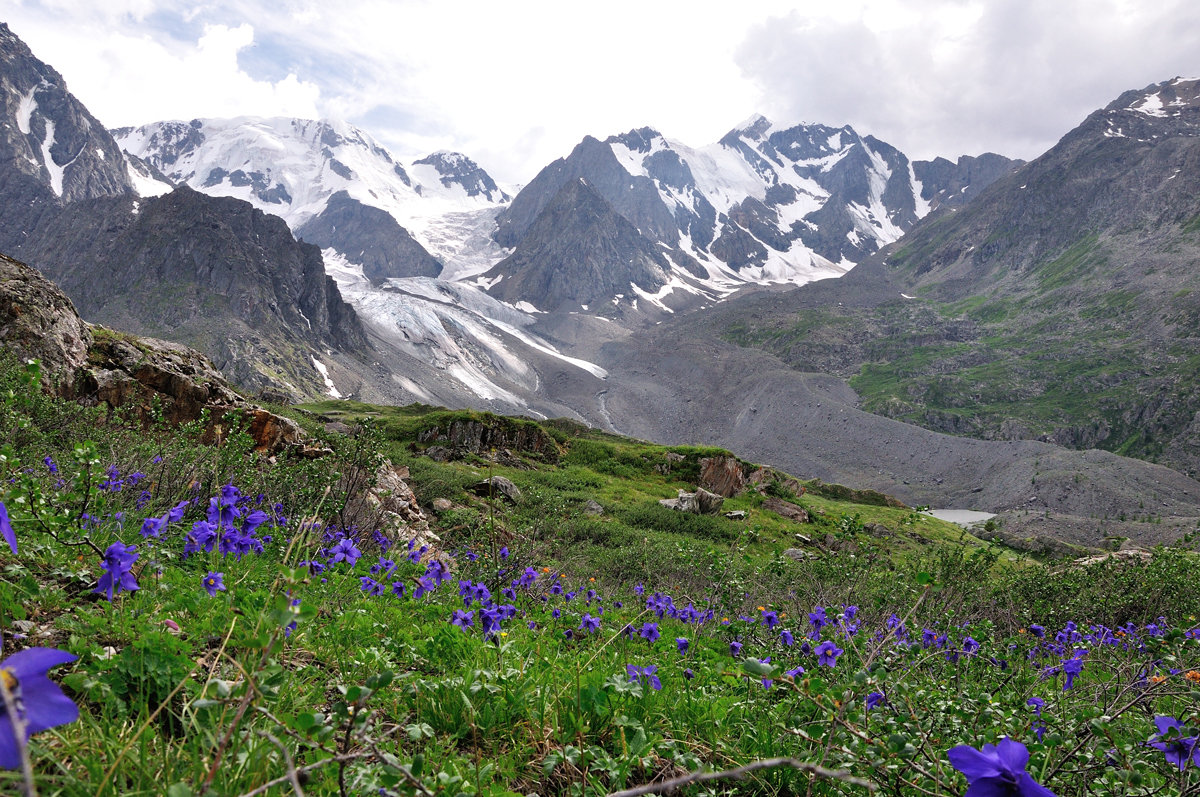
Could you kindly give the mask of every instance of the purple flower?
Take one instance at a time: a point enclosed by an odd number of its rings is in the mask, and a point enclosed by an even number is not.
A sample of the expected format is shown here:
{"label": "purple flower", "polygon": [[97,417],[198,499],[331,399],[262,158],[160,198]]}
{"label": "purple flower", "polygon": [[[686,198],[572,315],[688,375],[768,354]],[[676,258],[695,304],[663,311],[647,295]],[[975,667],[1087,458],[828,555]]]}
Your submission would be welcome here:
{"label": "purple flower", "polygon": [[839,648],[831,641],[824,641],[814,650],[818,658],[818,665],[824,665],[832,668],[836,666],[836,659],[845,652]]}
{"label": "purple flower", "polygon": [[639,667],[632,665],[626,665],[627,673],[631,682],[639,682],[643,684],[648,685],[655,691],[661,690],[662,686],[660,679],[656,674],[657,669],[656,665],[648,665],[644,667]]}
{"label": "purple flower", "polygon": [[780,632],[780,641],[785,647],[789,647],[793,646],[795,642],[794,637],[790,630],[784,629]]}
{"label": "purple flower", "polygon": [[203,586],[207,590],[210,597],[215,597],[216,592],[226,590],[223,580],[223,572],[209,572],[204,577],[202,581]]}
{"label": "purple flower", "polygon": [[729,652],[732,657],[737,657],[740,653],[743,647],[743,643],[736,641],[731,641],[729,645]]}
{"label": "purple flower", "polygon": [[0,662],[0,679],[16,704],[17,716],[23,726],[22,738],[18,739],[15,725],[4,701],[0,701],[0,768],[15,769],[21,767],[21,751],[31,735],[53,727],[75,721],[79,715],[78,708],[46,674],[51,667],[74,661],[76,656],[54,648],[28,648],[12,655]]}
{"label": "purple flower", "polygon": [[803,674],[807,671],[801,666],[798,666],[794,668],[786,671],[784,674],[793,679],[795,679],[799,675]]}
{"label": "purple flower", "polygon": [[1179,721],[1173,717],[1160,715],[1153,718],[1159,732],[1147,744],[1163,752],[1167,763],[1176,765],[1181,772],[1185,769],[1189,758],[1200,768],[1200,737],[1183,737],[1183,727]]}
{"label": "purple flower", "polygon": [[137,582],[131,571],[133,562],[138,558],[139,554],[134,553],[136,546],[126,546],[119,541],[110,545],[105,552],[102,565],[105,572],[99,579],[98,586],[92,591],[106,594],[108,600],[112,602],[114,592],[123,589],[131,592],[139,589]]}
{"label": "purple flower", "polygon": [[969,636],[964,639],[962,647],[963,651],[969,655],[973,655],[979,648],[980,644],[970,636]]}
{"label": "purple flower", "polygon": [[7,543],[11,549],[13,554],[17,555],[17,545],[15,535],[4,503],[0,500],[0,534]]}
{"label": "purple flower", "polygon": [[582,616],[579,628],[585,632],[594,632],[599,630],[600,626],[600,621],[599,617],[594,617],[587,613]]}
{"label": "purple flower", "polygon": [[1075,677],[1080,674],[1083,668],[1083,657],[1088,652],[1085,650],[1076,650],[1074,655],[1071,659],[1065,660],[1062,665],[1062,669],[1066,677],[1063,686],[1063,692],[1072,688]]}
{"label": "purple flower", "polygon": [[368,575],[360,577],[360,587],[361,591],[370,596],[380,596],[384,594],[385,590],[385,586]]}
{"label": "purple flower", "polygon": [[980,751],[968,745],[960,745],[948,751],[950,763],[968,779],[969,788],[963,797],[1003,797],[1010,794],[1019,797],[1055,797],[1054,793],[1035,782],[1025,769],[1030,757],[1027,748],[1021,743],[1005,737],[995,745],[984,744]]}
{"label": "purple flower", "polygon": [[680,637],[675,639],[677,649],[680,654],[684,654],[688,650],[689,644],[689,640],[686,638]]}
{"label": "purple flower", "polygon": [[185,500],[180,502],[170,509],[166,516],[167,523],[175,523],[180,521],[183,517],[186,509],[190,502]]}
{"label": "purple flower", "polygon": [[361,556],[361,552],[350,538],[344,537],[329,550],[329,564],[336,564],[340,562],[346,561],[352,568]]}
{"label": "purple flower", "polygon": [[474,625],[474,611],[455,610],[450,623],[464,629]]}
{"label": "purple flower", "polygon": [[160,518],[148,517],[143,522],[140,533],[145,538],[152,537],[156,538],[160,537],[162,529],[166,523],[166,517]]}
{"label": "purple flower", "polygon": [[58,469],[56,464],[53,460],[51,456],[47,455],[43,461],[49,471],[50,475],[58,475]]}
{"label": "purple flower", "polygon": [[772,610],[763,610],[761,617],[762,623],[767,626],[768,629],[773,629],[780,624],[778,613]]}
{"label": "purple flower", "polygon": [[639,632],[639,636],[651,643],[655,642],[659,638],[660,634],[658,625],[655,623],[648,622],[644,624]]}

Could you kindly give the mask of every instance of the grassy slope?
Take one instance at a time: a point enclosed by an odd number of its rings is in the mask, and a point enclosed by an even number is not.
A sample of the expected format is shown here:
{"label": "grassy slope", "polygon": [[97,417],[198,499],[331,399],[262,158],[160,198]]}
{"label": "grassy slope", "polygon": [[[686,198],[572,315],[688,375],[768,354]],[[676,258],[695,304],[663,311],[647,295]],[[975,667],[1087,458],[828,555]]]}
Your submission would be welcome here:
{"label": "grassy slope", "polygon": [[[1153,730],[1146,714],[1118,711],[1089,742],[1089,724],[1144,665],[1141,655],[1101,648],[1089,659],[1077,688],[1065,693],[1024,658],[1040,644],[1016,631],[1032,620],[1140,620],[1194,610],[1194,562],[1178,552],[1164,552],[1148,565],[1054,572],[1028,561],[1004,563],[977,539],[905,509],[828,498],[841,490],[816,485],[800,499],[817,521],[789,524],[761,509],[762,495],[727,502],[751,512],[748,522],[680,515],[658,507],[656,501],[692,484],[697,458],[716,450],[654,446],[559,423],[541,424],[561,446],[558,465],[517,452],[523,468],[485,462],[437,463],[408,448],[431,422],[471,419],[517,428],[531,422],[433,409],[327,404],[309,409],[375,419],[385,453],[405,464],[426,510],[438,496],[455,503],[435,521],[455,578],[424,600],[369,595],[362,589],[379,552],[362,536],[363,559],[314,574],[291,568],[329,544],[320,529],[300,531],[303,514],[332,517],[340,501],[335,475],[365,462],[373,435],[330,438],[336,457],[268,464],[234,435],[218,450],[195,443],[196,430],[145,429],[30,395],[8,371],[0,388],[0,433],[5,441],[1,494],[17,527],[18,554],[0,545],[0,623],[6,630],[5,656],[23,645],[55,646],[79,657],[49,674],[81,708],[81,719],[36,735],[30,750],[40,794],[200,794],[210,778],[213,794],[244,794],[278,779],[266,793],[287,794],[289,761],[306,793],[414,793],[413,780],[436,794],[599,793],[704,767],[725,767],[773,756],[795,756],[883,781],[893,791],[919,786],[943,793],[961,793],[963,781],[944,760],[946,748],[1015,736],[1029,744],[1040,777],[1071,766],[1051,782],[1058,794],[1122,793],[1129,772],[1159,790],[1171,779],[1171,768],[1141,742]],[[223,483],[239,484],[251,508],[280,500],[289,525],[264,529],[264,551],[237,559],[214,552],[181,558],[182,538]],[[459,607],[457,578],[498,587],[530,565],[538,580],[512,599],[519,613],[494,642],[447,622]],[[102,569],[89,548],[66,546],[83,531],[101,547],[116,539],[139,545],[138,589],[109,602],[92,592]],[[853,638],[825,631],[846,650],[834,668],[822,666],[800,645],[813,606],[828,606],[833,620],[854,601],[864,628]],[[978,640],[979,654],[950,656],[894,646],[886,620],[899,611],[916,637],[924,625],[944,630],[954,650]],[[700,625],[647,612],[638,583],[717,613]],[[472,498],[462,488],[486,474],[511,476],[526,494],[516,508]],[[158,541],[142,540],[136,528],[186,495],[201,500]],[[744,786],[753,794],[796,793],[807,777],[785,770],[761,772]],[[122,490],[89,491],[92,525],[79,528],[80,489],[113,464],[127,484]],[[1188,699],[1174,677],[1145,698],[1160,712],[1182,716]],[[1059,739],[1034,740],[1025,699],[1033,694],[1047,697],[1047,721]],[[1157,642],[1152,656],[1195,667],[1196,647],[1177,636]],[[803,563],[778,558],[799,529],[824,549]],[[1114,734],[1122,767],[1092,771],[1085,763],[1111,746]],[[626,666],[655,666],[663,689],[629,681]],[[801,638],[790,648],[764,620],[769,610]],[[412,588],[423,567],[400,561],[390,578]],[[227,589],[210,599],[200,581],[209,570],[222,571]],[[770,690],[742,668],[772,656]],[[872,714],[861,703],[870,691],[886,691],[891,705]],[[817,781],[816,795],[863,793],[836,781]],[[659,639],[618,633],[626,622],[641,630],[648,621],[658,625]],[[602,618],[599,632],[578,633],[585,612]],[[0,790],[17,791],[20,773],[0,771]],[[601,518],[580,513],[588,498],[605,505]],[[787,683],[781,672],[796,665],[808,670]],[[667,450],[685,457],[660,473]],[[58,462],[56,475],[41,460],[48,453]],[[583,603],[590,588],[601,603]],[[675,637],[691,642],[681,655]]]}

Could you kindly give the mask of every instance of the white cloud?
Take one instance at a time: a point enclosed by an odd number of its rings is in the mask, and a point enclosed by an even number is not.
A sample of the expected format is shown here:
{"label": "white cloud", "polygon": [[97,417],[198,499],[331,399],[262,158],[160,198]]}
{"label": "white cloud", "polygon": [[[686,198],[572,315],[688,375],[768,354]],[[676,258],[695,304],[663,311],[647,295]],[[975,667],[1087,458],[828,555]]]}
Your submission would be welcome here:
{"label": "white cloud", "polygon": [[28,43],[36,56],[58,69],[67,81],[69,87],[102,122],[111,127],[157,120],[248,115],[268,116],[281,115],[308,117],[319,115],[320,90],[315,83],[290,74],[277,81],[255,79],[238,66],[238,54],[254,43],[254,29],[245,23],[232,27],[219,24],[205,25],[201,34],[191,43],[138,32],[129,15],[124,23],[100,37],[83,26],[44,24],[12,24],[14,31]]}
{"label": "white cloud", "polygon": [[112,126],[175,118],[248,115],[331,116],[357,123],[404,158],[443,148],[464,151],[503,181],[524,182],[587,135],[602,137],[645,124],[694,146],[710,143],[752,112],[761,111],[780,122],[850,123],[919,157],[993,150],[1026,158],[1038,154],[1094,109],[1123,91],[1182,73],[1199,73],[1200,7],[1189,0],[1054,0],[803,0],[744,0],[738,4],[675,0],[611,0],[601,5],[545,0],[458,0],[205,0],[18,0],[7,20],[38,56],[62,72],[72,89],[102,121]]}
{"label": "white cloud", "polygon": [[736,56],[767,100],[770,113],[785,121],[819,121],[832,124],[850,123],[918,157],[977,153],[988,150],[1029,159],[1041,153],[1093,110],[1106,104],[1123,91],[1195,71],[1200,40],[1200,7],[1187,0],[1149,4],[1118,0],[932,0],[908,4],[910,13],[878,25],[872,9],[895,4],[864,3],[853,17],[840,19],[792,13],[756,26]]}

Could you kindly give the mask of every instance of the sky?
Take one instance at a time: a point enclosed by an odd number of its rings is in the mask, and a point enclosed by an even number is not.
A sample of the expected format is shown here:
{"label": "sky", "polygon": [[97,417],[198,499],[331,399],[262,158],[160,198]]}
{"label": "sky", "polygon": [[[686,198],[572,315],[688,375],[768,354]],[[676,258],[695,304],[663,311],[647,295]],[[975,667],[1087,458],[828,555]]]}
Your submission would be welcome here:
{"label": "sky", "polygon": [[803,122],[852,127],[895,145],[915,160],[992,152],[1031,160],[1120,92],[1179,76],[1200,77],[1200,4],[1192,0],[778,0],[606,0],[602,2],[488,0],[5,0],[0,17],[40,58],[62,73],[71,91],[108,127],[172,119],[247,116],[332,117],[358,125],[404,161],[444,148],[464,152],[509,187],[526,183],[546,164],[567,154],[586,134],[601,138],[645,125],[694,148],[714,142],[756,112],[786,126]]}

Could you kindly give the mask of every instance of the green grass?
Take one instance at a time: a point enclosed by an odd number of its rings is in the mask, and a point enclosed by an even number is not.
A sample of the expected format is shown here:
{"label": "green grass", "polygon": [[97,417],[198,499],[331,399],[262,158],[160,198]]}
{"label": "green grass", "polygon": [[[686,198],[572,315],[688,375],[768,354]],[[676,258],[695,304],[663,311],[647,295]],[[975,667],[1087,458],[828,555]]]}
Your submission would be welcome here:
{"label": "green grass", "polygon": [[[355,436],[324,439],[337,453],[324,459],[266,461],[237,433],[216,449],[199,443],[199,426],[150,427],[48,398],[30,387],[31,374],[0,357],[0,495],[16,528],[17,553],[0,544],[0,659],[28,645],[58,648],[78,657],[48,673],[80,708],[80,718],[34,735],[29,748],[34,785],[42,795],[356,794],[443,795],[601,794],[690,772],[789,756],[872,781],[885,793],[961,793],[966,785],[945,756],[949,748],[1015,738],[1029,746],[1032,774],[1060,795],[1154,793],[1175,789],[1179,775],[1147,741],[1157,713],[1194,721],[1185,673],[1200,666],[1200,643],[1183,635],[1199,608],[1196,555],[1182,549],[1162,549],[1146,562],[1073,568],[1040,564],[868,491],[813,482],[795,491],[783,475],[724,503],[746,520],[673,513],[657,501],[694,487],[701,457],[730,455],[717,448],[656,446],[560,421],[536,422],[413,405],[405,408],[327,402],[295,411],[315,435],[329,416],[360,425]],[[414,563],[406,559],[408,527],[387,526],[395,546],[382,551],[366,517],[343,517],[345,475],[371,472],[381,454],[403,466],[439,540]],[[441,463],[422,455],[421,435],[456,422],[478,423],[534,441],[533,426],[554,439],[561,455],[555,461],[517,449],[512,467],[490,462],[487,452]],[[263,551],[224,556],[219,549],[183,555],[188,534],[230,482],[241,488],[243,513],[262,507],[273,517],[259,532]],[[1028,630],[1040,620],[1053,634],[1067,622],[1141,623],[1168,616],[1161,635],[1132,627],[1135,646],[1076,643],[1089,651],[1073,689],[1048,670],[1070,655],[1038,640]],[[111,603],[93,592],[102,570],[96,551],[118,540],[137,545],[136,592],[118,591]],[[712,784],[721,793],[794,794],[809,790],[809,775],[788,767]],[[490,637],[481,632],[482,604],[459,594],[481,583],[515,613]],[[516,506],[477,498],[466,489],[486,475],[505,475],[524,492]],[[139,536],[142,518],[158,516],[185,497],[196,501],[154,541]],[[310,569],[349,528],[363,558]],[[767,499],[782,496],[806,509],[811,522],[791,522],[765,508]],[[446,563],[450,579],[419,600],[412,593],[436,561]],[[860,794],[863,788],[823,776],[811,781],[814,795]],[[1045,739],[1035,735],[1029,697],[1044,697]],[[843,650],[831,667],[821,664],[812,648],[823,639]],[[200,583],[207,571],[222,571],[227,590],[210,597]],[[23,774],[0,770],[0,792],[18,793]],[[629,667],[653,667],[657,681],[629,677]],[[820,606],[831,623],[807,639]],[[398,563],[386,576],[372,570],[383,555]],[[473,612],[466,628],[451,624],[457,610]],[[863,701],[877,691],[887,702],[870,711]],[[797,562],[782,552],[799,547],[810,555]],[[584,615],[600,619],[598,630],[584,630]],[[603,515],[584,512],[588,500],[601,504]]]}

